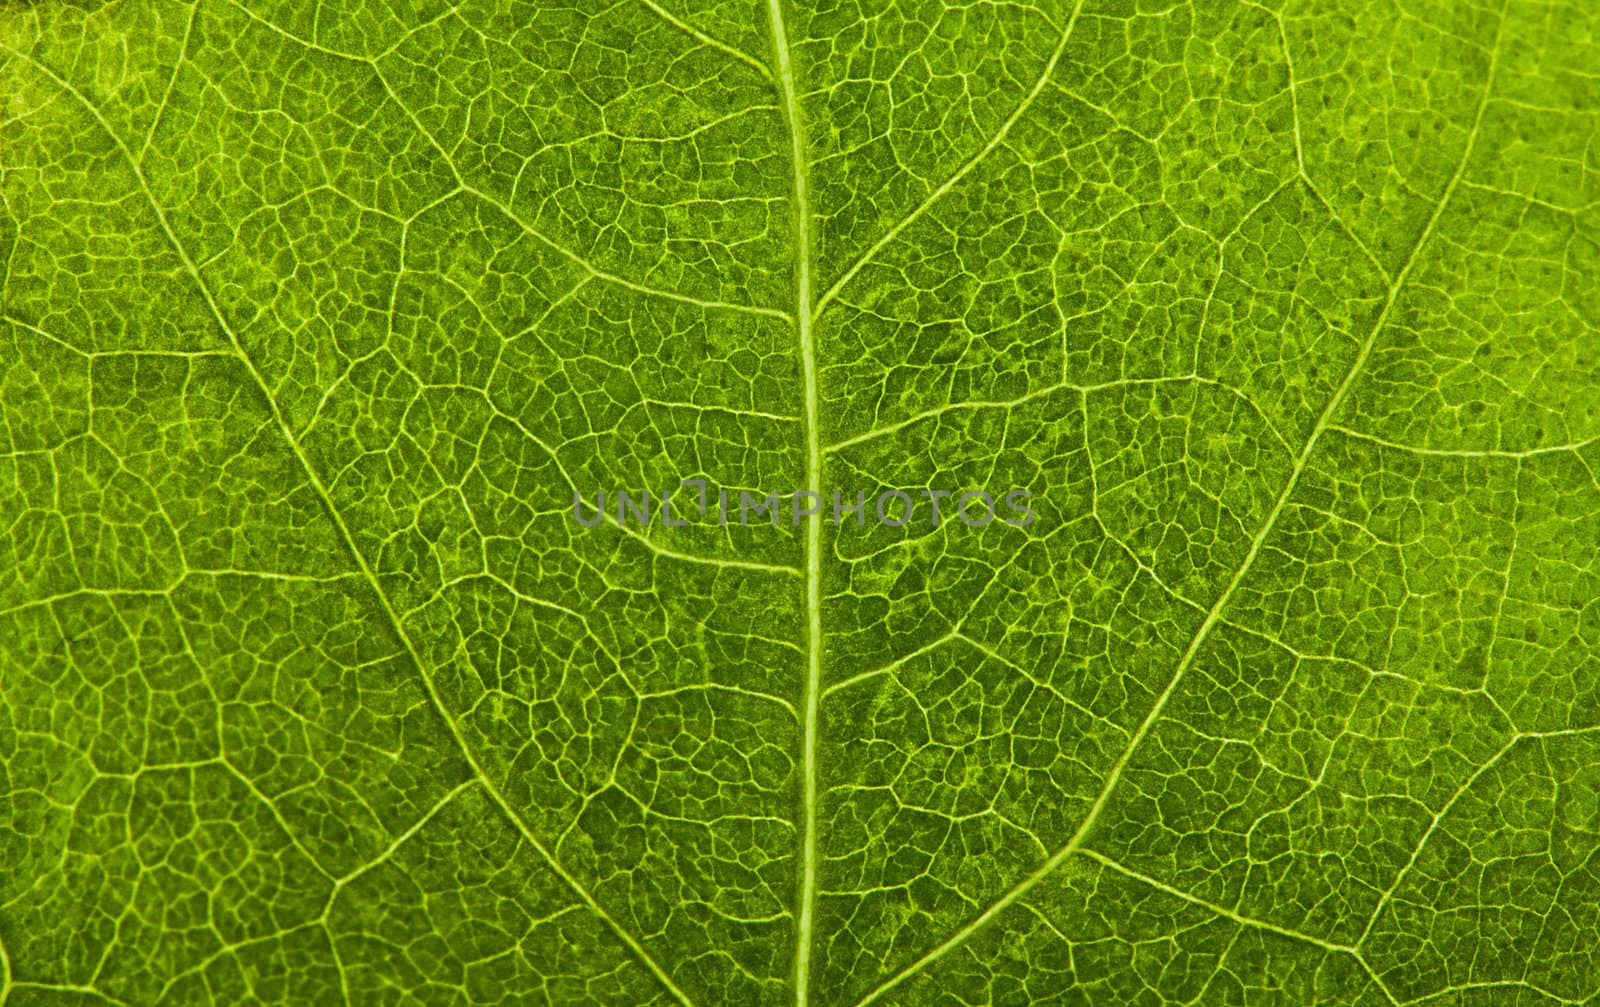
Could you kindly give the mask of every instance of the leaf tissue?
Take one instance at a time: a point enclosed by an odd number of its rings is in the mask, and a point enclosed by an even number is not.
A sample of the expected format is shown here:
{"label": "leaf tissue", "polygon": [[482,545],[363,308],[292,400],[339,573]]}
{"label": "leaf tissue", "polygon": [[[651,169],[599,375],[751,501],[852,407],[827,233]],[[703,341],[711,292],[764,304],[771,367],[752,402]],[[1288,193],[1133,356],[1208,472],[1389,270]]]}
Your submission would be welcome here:
{"label": "leaf tissue", "polygon": [[852,1007],[1127,1005],[1600,1005],[1600,4],[1565,0],[0,0],[0,1006],[617,1005]]}

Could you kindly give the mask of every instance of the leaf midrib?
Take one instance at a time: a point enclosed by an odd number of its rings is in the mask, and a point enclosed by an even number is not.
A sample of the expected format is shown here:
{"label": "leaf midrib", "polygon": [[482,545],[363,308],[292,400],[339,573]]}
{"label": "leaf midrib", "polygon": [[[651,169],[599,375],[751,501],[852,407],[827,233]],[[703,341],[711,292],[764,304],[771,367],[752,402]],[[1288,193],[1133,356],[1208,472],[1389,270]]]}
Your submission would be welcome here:
{"label": "leaf midrib", "polygon": [[[767,6],[775,60],[775,76],[789,136],[792,183],[793,268],[795,288],[794,321],[802,379],[802,431],[805,466],[804,489],[821,494],[822,442],[818,422],[817,367],[813,328],[811,215],[809,201],[809,157],[781,0],[768,0]],[[821,514],[807,517],[804,553],[806,637],[806,664],[801,695],[800,842],[795,945],[792,980],[796,1007],[807,1007],[810,1000],[810,974],[818,879],[817,858],[818,809],[817,754],[822,674]]]}

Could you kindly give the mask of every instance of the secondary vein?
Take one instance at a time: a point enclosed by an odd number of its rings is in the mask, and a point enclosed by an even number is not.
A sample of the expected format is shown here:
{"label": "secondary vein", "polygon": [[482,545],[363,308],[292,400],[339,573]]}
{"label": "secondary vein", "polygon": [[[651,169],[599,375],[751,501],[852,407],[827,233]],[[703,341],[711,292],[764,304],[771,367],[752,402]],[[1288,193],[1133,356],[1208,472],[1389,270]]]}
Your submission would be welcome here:
{"label": "secondary vein", "polygon": [[2,44],[0,48],[26,62],[83,105],[130,166],[136,184],[167,241],[265,403],[269,413],[364,580],[370,588],[420,678],[424,690],[476,778],[512,826],[593,914],[603,921],[665,989],[683,1007],[693,1007],[691,1000],[633,934],[602,906],[587,886],[561,863],[516,810],[482,764],[438,690],[429,668],[383,586],[358,546],[353,533],[322,478],[294,432],[254,357],[247,351],[237,330],[229,323],[218,300],[169,221],[131,150],[105,119],[99,108],[69,81],[32,56]]}
{"label": "secondary vein", "polygon": [[1328,430],[1366,364],[1401,293],[1470,162],[1493,83],[1505,13],[1502,9],[1483,92],[1459,161],[1401,267],[1388,286],[1383,303],[1348,369],[1327,401],[1296,457],[1284,486],[1257,531],[1244,558],[1222,590],[1190,640],[1168,682],[1110,770],[1088,812],[1062,847],[939,945],[885,979],[855,1005],[865,1007],[968,940],[1082,849],[1138,748],[1161,717],[1166,706],[1229,605],[1239,584],[1248,574],[1290,500],[1323,434]]}

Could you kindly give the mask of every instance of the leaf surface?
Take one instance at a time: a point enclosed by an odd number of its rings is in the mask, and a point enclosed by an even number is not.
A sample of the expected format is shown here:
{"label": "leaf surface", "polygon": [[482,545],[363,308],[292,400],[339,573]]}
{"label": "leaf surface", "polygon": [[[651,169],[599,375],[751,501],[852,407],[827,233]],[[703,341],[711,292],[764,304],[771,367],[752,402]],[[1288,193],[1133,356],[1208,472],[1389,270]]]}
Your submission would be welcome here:
{"label": "leaf surface", "polygon": [[[1143,1004],[1556,1005],[1600,1000],[1600,179],[1600,14],[1580,1],[922,3],[372,1],[0,2],[0,1004]],[[943,523],[834,523],[579,525],[571,495],[673,487],[687,477],[751,494],[903,489],[1031,490],[1033,525]]]}

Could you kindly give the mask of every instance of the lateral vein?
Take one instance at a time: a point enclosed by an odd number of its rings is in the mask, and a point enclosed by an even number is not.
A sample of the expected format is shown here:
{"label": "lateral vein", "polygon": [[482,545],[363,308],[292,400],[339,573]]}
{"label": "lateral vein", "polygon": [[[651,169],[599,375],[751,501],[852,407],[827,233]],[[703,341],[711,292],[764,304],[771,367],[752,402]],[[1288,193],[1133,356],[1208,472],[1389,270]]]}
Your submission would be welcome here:
{"label": "lateral vein", "polygon": [[1048,83],[1065,51],[1083,4],[1083,0],[1077,0],[1057,45],[1033,86],[985,144],[910,212],[887,231],[866,251],[850,265],[817,301],[815,311],[819,313],[842,292],[849,282],[887,246],[958,184],[1002,144],[1011,130],[1031,106]]}
{"label": "lateral vein", "polygon": [[1492,87],[1505,14],[1502,8],[1482,95],[1459,162],[1397,274],[1387,288],[1385,299],[1354,359],[1324,407],[1296,457],[1285,485],[1256,533],[1245,556],[1191,638],[1167,684],[1111,768],[1097,796],[1079,826],[1060,849],[943,942],[891,975],[858,1001],[856,1007],[865,1007],[962,944],[1081,850],[1136,751],[1157,722],[1214,627],[1256,559],[1288,503],[1322,434],[1328,429],[1369,358],[1399,296],[1462,177],[1471,158]]}
{"label": "lateral vein", "polygon": [[584,884],[564,867],[515,810],[481,764],[436,687],[433,678],[392,603],[357,544],[348,525],[298,439],[294,435],[267,382],[225,315],[194,261],[171,226],[132,152],[99,111],[73,84],[30,55],[5,45],[0,47],[34,67],[84,106],[129,164],[139,188],[164,235],[257,388],[275,422],[346,547],[371,589],[418,673],[428,697],[444,721],[460,751],[501,812],[557,876],[561,878],[590,911],[601,919],[676,1000],[686,1007],[694,1005],[642,945],[597,900]]}

